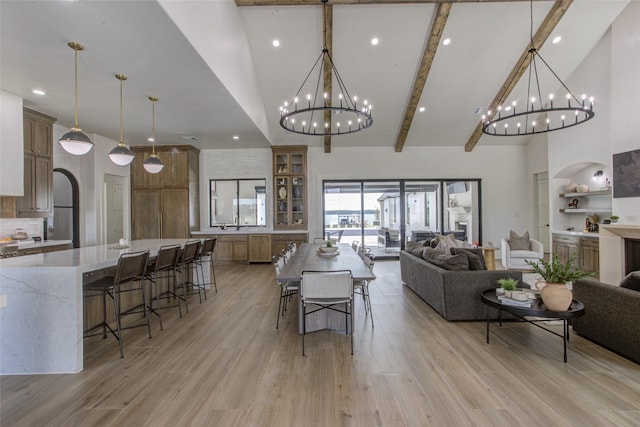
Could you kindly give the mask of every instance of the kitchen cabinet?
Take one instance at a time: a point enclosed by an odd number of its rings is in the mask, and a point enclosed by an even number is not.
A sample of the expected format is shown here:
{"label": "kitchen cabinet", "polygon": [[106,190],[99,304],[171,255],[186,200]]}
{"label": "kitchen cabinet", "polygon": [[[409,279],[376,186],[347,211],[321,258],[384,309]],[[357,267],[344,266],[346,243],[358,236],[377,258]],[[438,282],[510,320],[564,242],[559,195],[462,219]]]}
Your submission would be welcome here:
{"label": "kitchen cabinet", "polygon": [[216,248],[214,254],[214,261],[248,263],[249,262],[248,249],[248,240],[246,234],[239,235],[218,235],[217,238]]}
{"label": "kitchen cabinet", "polygon": [[286,230],[307,229],[307,187],[306,164],[307,146],[272,146],[273,158],[273,170],[274,192],[273,196],[274,214],[274,230]]}
{"label": "kitchen cabinet", "polygon": [[596,237],[591,237],[568,235],[562,235],[553,233],[553,255],[558,257],[559,262],[566,263],[572,256],[576,255],[576,259],[573,265],[581,270],[595,273],[597,277],[599,274],[599,239]]}
{"label": "kitchen cabinet", "polygon": [[0,217],[12,217],[33,218],[50,216],[53,212],[53,125],[57,119],[29,109],[23,108],[23,129],[24,133],[23,148],[24,172],[23,177],[24,183],[23,196],[9,197],[3,197],[1,202]]}
{"label": "kitchen cabinet", "polygon": [[271,262],[271,236],[268,234],[249,234],[249,262]]}
{"label": "kitchen cabinet", "polygon": [[304,243],[308,242],[308,233],[274,233],[271,237],[271,256],[281,255],[282,253],[287,247],[290,242],[295,242],[298,246]]}
{"label": "kitchen cabinet", "polygon": [[167,238],[188,238],[190,231],[199,229],[199,150],[191,146],[156,147],[156,153],[164,165],[163,170],[157,174],[151,174],[145,171],[142,163],[151,153],[151,147],[130,147],[136,155],[131,165],[132,231],[132,239]]}
{"label": "kitchen cabinet", "polygon": [[73,244],[69,243],[65,244],[53,245],[33,247],[19,248],[18,251],[18,255],[20,256],[36,254],[41,254],[59,251],[70,249],[73,249]]}

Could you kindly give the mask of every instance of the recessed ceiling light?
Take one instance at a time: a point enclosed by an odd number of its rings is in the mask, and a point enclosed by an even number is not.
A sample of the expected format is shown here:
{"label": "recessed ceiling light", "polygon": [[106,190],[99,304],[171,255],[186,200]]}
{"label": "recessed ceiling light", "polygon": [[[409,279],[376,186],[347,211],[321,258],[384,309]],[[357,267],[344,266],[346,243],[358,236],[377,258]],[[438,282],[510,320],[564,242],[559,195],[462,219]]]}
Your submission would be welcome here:
{"label": "recessed ceiling light", "polygon": [[557,36],[553,38],[552,42],[553,44],[557,44],[562,40],[562,36]]}
{"label": "recessed ceiling light", "polygon": [[448,46],[451,42],[451,39],[449,38],[445,38],[442,43],[444,46]]}
{"label": "recessed ceiling light", "polygon": [[41,95],[42,96],[47,94],[42,90],[38,89],[33,89],[32,92],[33,93],[37,95]]}
{"label": "recessed ceiling light", "polygon": [[375,37],[371,39],[371,44],[374,46],[378,45],[379,41],[379,39]]}
{"label": "recessed ceiling light", "polygon": [[418,110],[419,112],[423,112],[427,109],[423,106],[422,106],[421,107],[420,106]]}
{"label": "recessed ceiling light", "polygon": [[232,139],[233,138],[235,140],[239,140],[239,136],[237,135],[233,135]]}
{"label": "recessed ceiling light", "polygon": [[279,47],[280,45],[280,41],[278,39],[274,39],[272,42],[272,45],[275,47]]}

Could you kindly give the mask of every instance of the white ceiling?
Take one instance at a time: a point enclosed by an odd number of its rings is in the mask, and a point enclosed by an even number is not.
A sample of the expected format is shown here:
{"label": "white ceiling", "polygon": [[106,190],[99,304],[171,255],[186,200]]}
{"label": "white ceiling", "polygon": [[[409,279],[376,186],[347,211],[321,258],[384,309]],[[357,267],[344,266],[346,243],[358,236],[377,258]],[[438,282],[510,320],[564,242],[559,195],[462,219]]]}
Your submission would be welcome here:
{"label": "white ceiling", "polygon": [[[323,137],[307,137],[285,132],[279,125],[279,105],[294,94],[322,49],[322,8],[319,0],[317,6],[240,7],[230,0],[162,1],[14,1],[0,0],[0,81],[2,90],[24,97],[24,105],[57,117],[60,124],[69,128],[73,123],[73,52],[66,43],[74,40],[87,48],[79,54],[79,124],[86,133],[95,133],[119,140],[119,81],[113,76],[119,72],[129,76],[124,85],[124,142],[133,145],[145,144],[151,130],[151,94],[159,98],[156,108],[156,140],[162,144],[190,143],[201,148],[256,148],[282,144],[323,145]],[[425,113],[416,112],[405,146],[464,146],[479,120],[473,111],[490,103],[529,41],[529,1],[454,3],[442,37],[451,37],[451,45],[438,49],[419,104],[426,107]],[[435,4],[354,4],[333,6],[333,59],[351,94],[369,99],[374,106],[374,125],[366,131],[332,138],[332,146],[369,146],[394,147],[436,8]],[[567,78],[591,50],[629,0],[575,0],[551,36],[563,35],[561,44],[547,43],[539,50],[561,78]],[[551,7],[553,1],[534,1],[534,32]],[[523,138],[483,137],[478,144],[522,144]],[[47,91],[46,97],[30,93],[34,87]],[[589,92],[589,88],[570,88],[577,93]],[[381,40],[376,47],[369,43],[373,36]],[[278,38],[282,45],[275,49],[270,42]],[[589,94],[595,96],[597,121],[598,94]]]}

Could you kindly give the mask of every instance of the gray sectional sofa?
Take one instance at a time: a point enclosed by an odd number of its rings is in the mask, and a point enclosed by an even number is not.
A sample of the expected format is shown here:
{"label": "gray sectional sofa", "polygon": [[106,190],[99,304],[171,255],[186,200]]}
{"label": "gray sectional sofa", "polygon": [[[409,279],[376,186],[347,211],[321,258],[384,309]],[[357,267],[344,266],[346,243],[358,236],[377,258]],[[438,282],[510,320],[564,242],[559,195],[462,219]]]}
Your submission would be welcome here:
{"label": "gray sectional sofa", "polygon": [[585,315],[573,320],[573,329],[580,335],[622,355],[640,364],[640,291],[603,283],[593,279],[583,279],[576,281],[573,285],[573,292],[574,298],[582,302],[585,306]]}
{"label": "gray sectional sofa", "polygon": [[[498,288],[497,279],[509,277],[522,281],[522,272],[518,271],[490,270],[466,270],[460,271],[448,270],[433,264],[418,256],[404,250],[400,254],[401,277],[404,284],[419,296],[435,310],[447,320],[486,320],[486,305],[481,302],[480,294],[485,290]],[[497,317],[497,311],[492,310],[493,314]]]}

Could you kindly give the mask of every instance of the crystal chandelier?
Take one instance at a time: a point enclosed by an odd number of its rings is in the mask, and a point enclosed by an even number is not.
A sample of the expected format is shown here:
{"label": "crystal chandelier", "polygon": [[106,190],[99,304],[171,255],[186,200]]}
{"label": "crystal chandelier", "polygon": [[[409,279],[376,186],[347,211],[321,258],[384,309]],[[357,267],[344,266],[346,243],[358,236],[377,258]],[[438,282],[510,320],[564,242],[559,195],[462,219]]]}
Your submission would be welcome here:
{"label": "crystal chandelier", "polygon": [[75,126],[72,128],[60,138],[59,142],[64,150],[69,153],[75,155],[83,155],[89,152],[93,148],[94,144],[87,135],[83,133],[78,124],[78,51],[84,50],[83,46],[77,43],[69,42],[68,46],[74,50],[75,58],[75,95],[74,99],[75,103]]}
{"label": "crystal chandelier", "polygon": [[[349,134],[369,128],[373,124],[372,113],[372,105],[365,99],[358,106],[358,97],[350,95],[333,61],[328,49],[324,47],[294,97],[280,106],[280,126],[289,131],[297,134],[323,136]],[[334,104],[332,94],[321,90],[321,84],[326,66],[330,68],[338,85],[338,103]],[[327,0],[322,0],[324,17],[326,15]],[[317,72],[317,80],[312,78]]]}
{"label": "crystal chandelier", "polygon": [[154,96],[149,96],[148,98],[152,103],[152,136],[150,139],[152,143],[152,153],[148,158],[144,160],[143,165],[144,169],[149,173],[153,174],[158,173],[162,170],[164,166],[162,162],[158,157],[155,152],[155,104],[158,100],[158,98]]}
{"label": "crystal chandelier", "polygon": [[[567,86],[550,67],[535,47],[533,37],[533,1],[530,2],[531,19],[530,30],[531,47],[523,60],[529,65],[526,105],[518,106],[516,100],[506,106],[499,106],[493,111],[489,110],[482,118],[482,132],[487,135],[498,136],[517,136],[538,134],[568,128],[584,123],[594,117],[593,104],[593,97],[588,98],[584,95],[579,99],[571,92]],[[538,66],[543,64],[548,71],[566,91],[566,101],[556,100],[553,93],[549,94],[547,98],[543,98],[539,83]],[[512,87],[515,83],[512,78],[508,86]]]}

